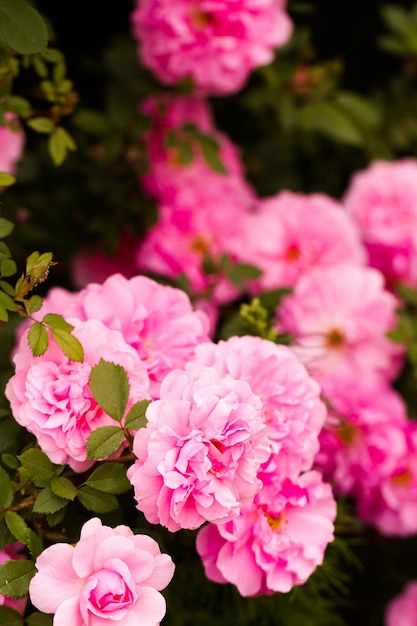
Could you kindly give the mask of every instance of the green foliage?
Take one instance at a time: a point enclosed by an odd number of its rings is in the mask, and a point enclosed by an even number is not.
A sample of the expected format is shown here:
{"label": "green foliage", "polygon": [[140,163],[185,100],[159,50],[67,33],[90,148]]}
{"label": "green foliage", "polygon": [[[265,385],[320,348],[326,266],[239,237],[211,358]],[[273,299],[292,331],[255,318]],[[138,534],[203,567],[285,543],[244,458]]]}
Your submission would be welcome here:
{"label": "green foliage", "polygon": [[101,359],[91,370],[90,377],[90,389],[96,401],[105,412],[117,422],[121,422],[125,412],[129,396],[129,391],[130,387],[128,377],[126,372],[122,366]]}
{"label": "green foliage", "polygon": [[26,622],[27,626],[52,626],[53,615],[49,615],[42,613],[37,612],[31,614],[26,617]]}
{"label": "green foliage", "polygon": [[7,509],[10,505],[13,499],[13,487],[12,482],[7,473],[4,469],[0,467],[0,511]]}
{"label": "green foliage", "polygon": [[24,0],[0,0],[0,41],[13,50],[22,54],[30,54],[43,52],[47,46],[48,36],[46,24],[41,16],[29,3]]}
{"label": "green foliage", "polygon": [[127,414],[125,420],[125,428],[128,430],[133,430],[135,431],[146,426],[147,421],[146,416],[146,411],[151,402],[150,400],[142,400],[132,405]]}
{"label": "green foliage", "polygon": [[124,439],[124,433],[123,429],[117,426],[105,426],[96,429],[91,433],[87,439],[87,458],[92,459],[103,459],[118,451]]}
{"label": "green foliage", "polygon": [[21,598],[27,595],[30,581],[36,572],[35,567],[33,562],[29,560],[11,560],[0,566],[0,594],[16,599]]}
{"label": "green foliage", "polygon": [[111,494],[121,494],[127,491],[132,487],[126,476],[126,469],[122,464],[109,462],[99,466],[94,470],[86,481],[86,485],[96,490]]}
{"label": "green foliage", "polygon": [[113,495],[109,493],[105,493],[98,489],[93,488],[89,485],[85,485],[78,490],[78,497],[81,503],[86,509],[95,513],[107,513],[118,508],[119,504],[117,498]]}
{"label": "green foliage", "polygon": [[15,610],[9,607],[5,606],[0,606],[0,623],[4,626],[23,626],[23,619],[21,615]]}

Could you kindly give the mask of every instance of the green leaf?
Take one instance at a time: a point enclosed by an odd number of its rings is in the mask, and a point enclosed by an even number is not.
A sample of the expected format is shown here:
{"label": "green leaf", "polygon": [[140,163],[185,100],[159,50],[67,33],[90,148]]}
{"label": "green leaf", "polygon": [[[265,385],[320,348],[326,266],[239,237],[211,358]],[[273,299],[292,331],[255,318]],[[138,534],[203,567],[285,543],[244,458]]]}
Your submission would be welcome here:
{"label": "green leaf", "polygon": [[86,482],[87,485],[99,491],[111,494],[120,494],[127,491],[132,487],[126,476],[126,469],[121,463],[106,463],[94,470]]}
{"label": "green leaf", "polygon": [[15,610],[10,607],[2,605],[4,606],[0,606],[0,624],[3,626],[23,626],[23,617]]}
{"label": "green leaf", "polygon": [[38,296],[39,295],[34,295],[33,297],[32,295],[28,301],[27,300],[29,312],[32,313],[39,311],[42,307],[43,301],[42,297]]}
{"label": "green leaf", "polygon": [[227,170],[224,164],[219,155],[220,150],[219,144],[211,137],[209,135],[205,135],[201,133],[198,133],[197,138],[198,139],[203,156],[208,165],[216,172],[222,174],[227,174]]}
{"label": "green leaf", "polygon": [[13,511],[7,511],[5,515],[5,519],[7,526],[9,530],[17,540],[21,542],[26,545],[28,537],[29,529],[26,523],[20,515]]}
{"label": "green leaf", "polygon": [[29,4],[24,0],[1,0],[0,5],[0,41],[13,50],[21,54],[33,54],[45,51],[48,41],[48,34],[46,25],[40,14]]}
{"label": "green leaf", "polygon": [[11,480],[9,476],[5,470],[0,466],[0,511],[4,510],[10,506],[13,500],[13,485]]}
{"label": "green leaf", "polygon": [[262,275],[262,271],[256,267],[250,264],[244,263],[238,263],[230,265],[225,271],[225,274],[231,283],[240,289],[244,289],[246,280],[253,280],[260,277]]}
{"label": "green leaf", "polygon": [[9,318],[7,311],[1,304],[0,307],[0,321],[7,322],[8,322]]}
{"label": "green leaf", "polygon": [[378,127],[382,121],[382,117],[381,113],[374,103],[371,102],[366,98],[355,93],[346,91],[341,91],[336,94],[335,101],[338,105],[348,113],[361,128],[368,129],[374,129]]}
{"label": "green leaf", "polygon": [[3,259],[1,260],[0,269],[0,274],[4,277],[8,277],[12,276],[16,273],[17,269],[17,267],[15,261],[11,259]]}
{"label": "green leaf", "polygon": [[39,133],[50,134],[54,131],[55,125],[51,118],[47,117],[36,117],[27,121],[27,125],[32,129]]}
{"label": "green leaf", "polygon": [[12,185],[16,182],[16,178],[13,176],[9,174],[4,172],[0,172],[0,186],[5,187],[11,186]]}
{"label": "green leaf", "polygon": [[125,411],[128,400],[130,386],[127,373],[122,366],[101,359],[91,370],[89,385],[94,398],[103,410],[116,421],[121,422]]}
{"label": "green leaf", "polygon": [[32,530],[28,529],[27,541],[26,542],[32,556],[34,560],[42,553],[43,547],[41,542],[37,534]]}
{"label": "green leaf", "polygon": [[118,451],[124,440],[124,432],[119,426],[105,426],[97,429],[91,433],[87,439],[87,459],[103,459]]}
{"label": "green leaf", "polygon": [[138,430],[146,426],[147,421],[146,416],[146,411],[148,407],[151,403],[151,400],[141,400],[143,401],[136,402],[130,409],[127,414],[125,421],[125,428],[132,430]]}
{"label": "green leaf", "polygon": [[117,509],[119,505],[117,498],[113,495],[104,493],[89,486],[85,485],[79,489],[78,497],[83,506],[88,510],[98,513],[105,513]]}
{"label": "green leaf", "polygon": [[17,306],[13,299],[8,295],[0,290],[0,304],[5,308],[10,311],[17,311]]}
{"label": "green leaf", "polygon": [[322,101],[308,103],[300,111],[299,123],[305,130],[314,131],[318,131],[330,138],[336,141],[355,146],[361,146],[364,142],[364,138],[358,126],[352,118],[342,109],[334,103]]}
{"label": "green leaf", "polygon": [[65,507],[68,503],[68,499],[62,498],[58,496],[53,493],[50,487],[46,487],[40,491],[35,501],[33,508],[33,512],[37,513],[46,514],[54,513],[60,510]]}
{"label": "green leaf", "polygon": [[70,480],[65,477],[61,477],[55,476],[51,482],[51,489],[54,494],[66,499],[74,500],[76,496],[78,491],[74,484]]}
{"label": "green leaf", "polygon": [[7,111],[13,112],[21,118],[25,118],[31,115],[32,109],[29,101],[19,96],[10,96],[7,98],[6,105]]}
{"label": "green leaf", "polygon": [[12,297],[16,296],[15,295],[15,289],[8,283],[6,281],[0,280],[0,288],[6,293]]}
{"label": "green leaf", "polygon": [[35,566],[33,562],[25,559],[19,560],[12,560],[0,566],[0,594],[2,594],[15,599],[21,598],[27,595],[30,581],[36,572]]}
{"label": "green leaf", "polygon": [[93,110],[87,109],[83,109],[74,115],[73,122],[77,127],[83,131],[96,135],[105,135],[111,128],[108,118],[103,114]]}
{"label": "green leaf", "polygon": [[52,331],[53,336],[56,342],[67,357],[71,360],[77,362],[83,362],[84,358],[84,352],[81,344],[77,338],[70,333],[59,328],[53,328]]}
{"label": "green leaf", "polygon": [[27,626],[52,626],[53,622],[53,615],[37,612],[26,617],[26,622]]}
{"label": "green leaf", "polygon": [[48,334],[45,328],[42,323],[38,322],[34,322],[30,328],[27,339],[29,347],[30,347],[34,356],[39,356],[43,355],[46,351],[48,347],[49,339]]}
{"label": "green leaf", "polygon": [[66,509],[64,508],[52,514],[47,514],[47,519],[49,527],[52,528],[57,525],[61,523],[64,518],[66,513]]}
{"label": "green leaf", "polygon": [[17,469],[20,465],[18,460],[16,456],[10,453],[4,452],[1,456],[1,462],[7,467],[11,469]]}
{"label": "green leaf", "polygon": [[62,164],[66,157],[68,149],[72,151],[76,150],[76,145],[73,139],[63,127],[57,127],[50,136],[48,142],[48,147],[50,155],[55,165],[58,166]]}
{"label": "green leaf", "polygon": [[18,457],[23,467],[31,479],[35,481],[40,481],[51,480],[55,475],[53,464],[44,452],[37,448],[30,448],[24,452]]}
{"label": "green leaf", "polygon": [[64,331],[69,332],[73,330],[74,326],[70,324],[64,319],[62,315],[58,314],[48,313],[43,318],[43,322],[47,325],[52,329],[60,329]]}
{"label": "green leaf", "polygon": [[4,218],[0,218],[0,239],[4,238],[10,235],[14,228],[14,224],[8,220]]}

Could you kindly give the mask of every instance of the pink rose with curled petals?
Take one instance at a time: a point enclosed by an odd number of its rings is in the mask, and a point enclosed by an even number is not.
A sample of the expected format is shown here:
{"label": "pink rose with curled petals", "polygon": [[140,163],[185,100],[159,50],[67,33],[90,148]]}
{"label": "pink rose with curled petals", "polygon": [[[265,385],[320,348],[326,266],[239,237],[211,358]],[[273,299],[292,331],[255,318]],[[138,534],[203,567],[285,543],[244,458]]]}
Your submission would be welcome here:
{"label": "pink rose with curled petals", "polygon": [[409,582],[400,594],[394,597],[387,606],[385,614],[385,626],[416,626],[417,622],[417,581],[413,581]]}
{"label": "pink rose with curled petals", "polygon": [[139,50],[142,63],[153,71],[163,83],[174,84],[183,79],[191,79],[199,92],[206,94],[230,94],[242,88],[252,70],[273,60],[274,48],[284,45],[290,38],[293,24],[285,10],[286,0],[178,0],[139,0],[131,15],[133,33],[139,43]]}
{"label": "pink rose with curled petals", "polygon": [[6,116],[5,125],[0,127],[0,172],[4,172],[13,175],[17,164],[22,154],[25,142],[25,136],[17,118],[12,113],[7,113]]}
{"label": "pink rose with curled petals", "polygon": [[54,613],[54,626],[100,626],[114,623],[120,626],[158,626],[166,611],[165,600],[160,591],[168,585],[174,573],[174,565],[169,555],[161,553],[157,543],[147,535],[134,535],[128,526],[107,527],[97,518],[93,518],[84,524],[79,541],[74,545],[57,543],[45,549],[36,561],[37,572],[31,581],[29,591],[30,598],[34,606],[44,613]]}
{"label": "pink rose with curled petals", "polygon": [[74,326],[73,335],[80,341],[84,351],[84,362],[75,362],[68,359],[51,337],[48,348],[43,355],[35,357],[27,344],[26,335],[22,337],[14,357],[15,373],[7,383],[6,392],[15,420],[37,438],[40,447],[55,464],[68,464],[75,472],[83,472],[95,463],[87,458],[86,441],[91,432],[97,428],[117,423],[103,411],[94,398],[89,387],[90,370],[102,359],[122,366],[127,373],[130,385],[130,396],[128,406],[139,400],[150,398],[149,389],[150,383],[146,367],[141,361],[136,351],[126,343],[121,333],[110,329],[97,320],[82,322],[74,318],[70,319]]}
{"label": "pink rose with curled petals", "polygon": [[250,501],[262,485],[256,474],[262,464],[269,456],[269,445],[261,414],[261,402],[246,382],[234,380],[229,376],[221,376],[215,369],[190,362],[184,370],[175,370],[166,376],[161,386],[161,398],[150,405],[146,411],[147,426],[136,433],[133,448],[137,461],[129,469],[127,475],[134,488],[137,507],[151,523],[159,523],[173,532],[181,528],[196,529],[206,521],[218,522],[237,515],[241,507]]}
{"label": "pink rose with curled petals", "polygon": [[238,380],[245,380],[262,402],[262,413],[271,447],[271,457],[267,460],[270,471],[278,472],[281,477],[297,477],[300,472],[311,468],[314,457],[319,447],[319,434],[326,418],[326,409],[320,398],[320,387],[308,374],[304,366],[298,361],[289,348],[258,337],[245,336],[232,338],[218,343],[202,343],[197,348],[194,360],[216,369],[223,375],[227,374]]}
{"label": "pink rose with curled petals", "polygon": [[323,483],[320,472],[310,471],[294,480],[286,479],[281,483],[272,475],[262,475],[263,485],[251,505],[242,509],[239,516],[223,524],[208,524],[200,530],[197,537],[197,550],[201,556],[207,577],[219,583],[234,583],[242,596],[254,596],[289,591],[296,585],[303,584],[323,560],[326,547],[334,538],[334,522],[336,515],[336,504],[330,485]]}

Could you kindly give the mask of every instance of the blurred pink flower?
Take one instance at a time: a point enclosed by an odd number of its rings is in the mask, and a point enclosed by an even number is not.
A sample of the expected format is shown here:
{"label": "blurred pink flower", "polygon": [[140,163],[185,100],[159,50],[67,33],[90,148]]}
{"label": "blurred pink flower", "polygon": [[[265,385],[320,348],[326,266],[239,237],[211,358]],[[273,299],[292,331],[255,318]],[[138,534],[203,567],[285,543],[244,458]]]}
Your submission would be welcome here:
{"label": "blurred pink flower", "polygon": [[299,472],[310,469],[319,446],[318,436],[326,418],[326,409],[320,398],[320,387],[308,374],[304,367],[286,346],[278,345],[258,337],[245,336],[232,338],[215,344],[204,343],[197,346],[195,361],[217,369],[222,375],[229,374],[236,380],[243,380],[250,384],[252,391],[262,400],[262,414],[271,446],[271,456],[268,460],[268,468],[283,478],[298,476]]}
{"label": "blurred pink flower", "polygon": [[289,333],[294,336],[295,342],[292,348],[295,354],[306,366],[311,375],[320,383],[324,392],[339,385],[342,390],[346,388],[346,382],[359,378],[365,384],[390,380],[398,373],[404,348],[385,337],[386,333],[396,325],[397,299],[383,287],[384,282],[381,274],[375,269],[346,264],[314,270],[299,280],[292,294],[285,297],[277,312],[277,326],[280,331]]}
{"label": "blurred pink flower", "polygon": [[36,561],[37,572],[31,581],[29,590],[31,602],[43,613],[54,613],[54,626],[100,626],[114,623],[120,626],[158,626],[166,611],[165,599],[160,592],[171,581],[174,571],[174,565],[169,555],[161,553],[157,543],[147,535],[134,535],[128,526],[107,527],[97,518],[93,518],[83,525],[79,542],[73,545],[58,542],[43,551]]}
{"label": "blurred pink flower", "polygon": [[[19,542],[14,542],[14,543],[5,545],[3,549],[0,552],[0,565],[3,565],[9,561],[24,558],[20,551],[25,546]],[[27,599],[26,597],[18,599],[10,598],[0,593],[0,606],[6,606],[11,608],[23,615],[27,603]]]}
{"label": "blurred pink flower", "polygon": [[384,274],[390,287],[400,280],[415,283],[417,276],[417,160],[408,158],[392,162],[376,161],[365,169],[354,174],[351,180],[343,201],[348,212],[359,228],[365,243],[369,251],[370,263]]}
{"label": "blurred pink flower", "polygon": [[[243,166],[237,148],[228,137],[215,129],[210,108],[206,101],[193,97],[157,97],[153,96],[144,102],[142,110],[152,118],[151,129],[145,133],[145,143],[148,151],[149,169],[140,180],[145,190],[163,205],[185,209],[191,209],[201,212],[206,206],[219,211],[215,204],[228,205],[241,213],[249,209],[257,196],[245,179]],[[218,156],[225,169],[225,173],[217,172],[206,160],[200,144],[194,134],[184,130],[184,125],[191,125],[197,134],[202,133],[218,144]],[[183,162],[179,145],[182,140],[191,150],[191,160]],[[176,138],[178,143],[172,142],[172,138]]]}
{"label": "blurred pink flower", "polygon": [[401,593],[392,599],[386,609],[385,618],[385,626],[417,626],[417,581],[413,581],[408,583]]}
{"label": "blurred pink flower", "polygon": [[253,503],[241,511],[240,515],[226,523],[217,525],[209,524],[200,530],[197,537],[197,550],[201,556],[207,577],[213,581],[223,583],[230,582],[237,586],[239,593],[243,596],[252,596],[290,591],[295,585],[303,584],[323,560],[326,547],[334,538],[334,522],[336,515],[336,503],[333,497],[330,485],[323,483],[319,472],[309,471],[293,481],[287,479],[281,484],[269,474],[266,478],[270,478],[257,494]]}
{"label": "blurred pink flower", "polygon": [[0,127],[0,172],[2,172],[13,175],[15,173],[16,165],[22,155],[25,142],[25,136],[17,118],[12,114],[6,114],[5,125]]}
{"label": "blurred pink flower", "polygon": [[41,356],[34,357],[26,341],[26,336],[23,336],[14,357],[15,373],[8,382],[6,388],[6,396],[10,402],[13,415],[16,421],[36,437],[41,448],[55,464],[69,464],[74,471],[81,472],[91,467],[95,461],[87,459],[86,440],[93,430],[101,426],[116,425],[114,421],[102,410],[93,397],[89,387],[89,378],[92,367],[98,363],[101,358],[123,366],[128,375],[130,384],[130,403],[149,398],[149,379],[146,367],[132,347],[127,344],[120,332],[109,329],[97,320],[81,322],[73,317],[70,321],[74,326],[73,335],[80,341],[84,349],[84,363],[69,360],[50,336],[48,350]]}
{"label": "blurred pink flower", "polygon": [[176,370],[167,375],[161,386],[161,399],[154,402],[147,409],[147,426],[136,433],[133,448],[137,461],[128,469],[128,478],[134,487],[137,506],[151,523],[160,523],[173,532],[182,528],[196,529],[206,521],[223,521],[239,514],[240,508],[249,502],[262,484],[256,476],[260,466],[269,456],[269,448],[261,415],[261,402],[246,382],[233,380],[230,376],[222,376],[214,369],[190,362],[184,371]]}
{"label": "blurred pink flower", "polygon": [[375,526],[382,534],[387,535],[405,537],[415,535],[417,531],[417,421],[413,420],[404,425],[391,425],[390,432],[384,437],[384,448],[380,447],[379,456],[374,455],[374,462],[372,472],[362,484],[357,500],[357,512],[359,517],[366,522]]}
{"label": "blurred pink flower", "polygon": [[257,292],[287,286],[294,286],[301,277],[315,268],[333,266],[341,263],[364,264],[366,257],[357,229],[339,203],[324,194],[317,193],[308,195],[289,191],[282,191],[274,196],[260,201],[255,212],[243,216],[240,237],[235,239],[236,248],[235,253],[239,260],[251,263],[263,271],[262,277],[251,283],[251,292]]}
{"label": "blurred pink flower", "polygon": [[143,64],[154,72],[161,81],[170,84],[190,78],[199,92],[207,94],[230,94],[242,88],[252,70],[273,60],[274,48],[284,45],[290,38],[292,31],[292,24],[285,10],[286,0],[167,0],[140,0],[131,14],[133,34],[138,39],[140,56]]}

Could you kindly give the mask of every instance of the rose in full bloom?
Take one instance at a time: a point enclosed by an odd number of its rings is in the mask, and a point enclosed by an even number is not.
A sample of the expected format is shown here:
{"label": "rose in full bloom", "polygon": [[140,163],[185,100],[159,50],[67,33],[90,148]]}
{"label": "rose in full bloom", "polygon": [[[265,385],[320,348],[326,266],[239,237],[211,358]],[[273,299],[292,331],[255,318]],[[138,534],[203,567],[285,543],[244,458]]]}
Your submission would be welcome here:
{"label": "rose in full bloom", "polygon": [[357,497],[357,513],[361,519],[374,526],[383,534],[393,536],[405,537],[415,535],[417,530],[417,420],[412,420],[404,425],[391,424],[390,433],[382,440],[379,436],[379,449],[375,448],[373,452],[374,461],[371,475],[363,482]]}
{"label": "rose in full bloom", "polygon": [[158,626],[166,611],[165,601],[160,591],[166,587],[171,580],[174,572],[174,565],[169,555],[161,553],[157,543],[147,535],[134,535],[130,528],[122,525],[114,528],[103,526],[99,518],[93,518],[84,524],[79,541],[75,545],[57,543],[45,549],[36,560],[37,572],[31,581],[29,590],[30,598],[34,606],[44,613],[54,613],[54,626],[100,626],[114,624],[122,626]]}
{"label": "rose in full bloom", "polygon": [[130,384],[130,403],[149,398],[149,379],[146,368],[135,350],[126,343],[121,333],[110,329],[97,320],[82,322],[73,318],[71,322],[74,326],[73,334],[81,343],[84,349],[84,359],[82,363],[69,360],[51,337],[48,348],[42,356],[34,357],[27,343],[25,334],[22,338],[14,357],[15,373],[7,383],[6,392],[14,418],[37,438],[40,447],[55,464],[68,464],[76,472],[86,471],[95,462],[87,459],[86,440],[94,429],[116,423],[103,411],[94,398],[89,387],[90,370],[102,359],[121,365],[127,373]]}
{"label": "rose in full bloom", "polygon": [[[5,545],[5,546],[0,552],[0,565],[3,565],[9,561],[24,558],[19,551],[25,546],[19,542],[14,542],[14,543]],[[0,606],[7,606],[17,611],[21,614],[24,613],[27,601],[26,597],[18,599],[10,598],[0,593]]]}
{"label": "rose in full bloom", "polygon": [[250,283],[251,292],[256,292],[274,289],[285,286],[293,287],[300,278],[315,268],[330,267],[341,263],[364,264],[366,257],[356,226],[343,209],[342,205],[324,194],[306,194],[282,191],[272,197],[261,200],[256,204],[256,210],[243,216],[239,236],[235,238],[236,254],[239,260],[253,264],[263,271],[260,278]]}
{"label": "rose in full bloom", "polygon": [[326,547],[334,538],[334,522],[336,515],[336,505],[330,485],[323,483],[319,472],[309,471],[292,481],[287,479],[280,483],[270,474],[264,477],[264,486],[255,497],[254,502],[242,510],[238,517],[223,524],[208,524],[200,530],[197,537],[197,549],[202,559],[207,577],[219,583],[231,582],[236,585],[242,597],[290,591],[295,585],[303,584],[323,560]]}
{"label": "rose in full bloom", "polygon": [[386,335],[396,324],[396,309],[398,302],[394,296],[384,289],[383,275],[375,269],[348,264],[325,268],[317,269],[302,277],[295,287],[293,293],[285,297],[277,312],[277,328],[294,336],[293,352],[306,366],[309,372],[320,384],[326,394],[328,388],[335,389],[339,384],[342,394],[346,387],[346,380],[350,381],[358,378],[367,384],[390,380],[398,373],[404,348],[390,340]]}
{"label": "rose in full bloom", "polygon": [[232,337],[225,342],[200,344],[196,350],[195,361],[217,369],[223,375],[231,375],[234,379],[246,381],[262,403],[262,413],[271,446],[271,457],[267,460],[270,471],[278,472],[281,477],[297,477],[300,472],[311,468],[314,457],[319,447],[318,436],[326,418],[326,409],[320,398],[320,387],[308,374],[304,367],[287,347],[254,336]]}
{"label": "rose in full bloom", "polygon": [[357,224],[369,253],[370,264],[378,269],[385,275],[388,284],[391,288],[399,280],[414,283],[417,277],[417,159],[406,158],[393,162],[376,161],[363,170],[354,174],[345,195],[343,202],[349,214]]}
{"label": "rose in full bloom", "polygon": [[397,465],[397,449],[402,453],[405,439],[402,430],[408,421],[406,406],[401,396],[389,386],[381,383],[376,386],[366,387],[355,379],[346,382],[346,386],[343,394],[327,396],[330,400],[329,416],[320,434],[320,450],[315,459],[315,465],[320,467],[326,480],[332,481],[337,493],[354,497],[363,492],[363,485],[369,482],[370,477],[386,472],[394,472]]}
{"label": "rose in full bloom", "polygon": [[416,626],[417,622],[417,581],[413,580],[406,586],[402,592],[391,600],[386,610],[385,619],[385,626]]}
{"label": "rose in full bloom", "polygon": [[130,280],[118,273],[109,277],[103,284],[91,283],[75,294],[59,287],[52,288],[44,300],[42,310],[34,316],[41,320],[46,313],[57,313],[84,321],[95,319],[100,321],[110,329],[120,331],[128,344],[133,347],[146,367],[151,383],[151,397],[158,397],[160,382],[169,371],[182,366],[193,356],[196,345],[209,339],[209,320],[203,311],[194,311],[190,301],[184,291],[159,283],[145,276],[134,276]]}
{"label": "rose in full bloom", "polygon": [[249,502],[262,485],[257,475],[260,465],[269,457],[269,447],[261,414],[261,402],[246,382],[234,380],[229,376],[221,376],[215,369],[190,362],[184,370],[175,370],[168,374],[161,385],[161,397],[149,406],[146,413],[148,424],[135,434],[133,450],[138,460],[129,468],[127,476],[134,487],[137,506],[151,523],[160,523],[173,532],[182,528],[196,529],[206,521],[220,522],[239,514],[240,508]]}
{"label": "rose in full bloom", "polygon": [[292,32],[292,24],[285,10],[286,0],[210,0],[138,0],[135,8],[131,15],[133,32],[139,43],[139,50],[142,63],[153,71],[162,82],[173,84],[184,79],[191,78],[198,91],[207,94],[230,94],[242,88],[251,71],[272,61],[274,49],[288,42]]}
{"label": "rose in full bloom", "polygon": [[25,136],[16,117],[12,114],[7,114],[4,126],[0,126],[0,172],[4,172],[13,175],[15,171],[16,165],[22,154],[25,142]]}

